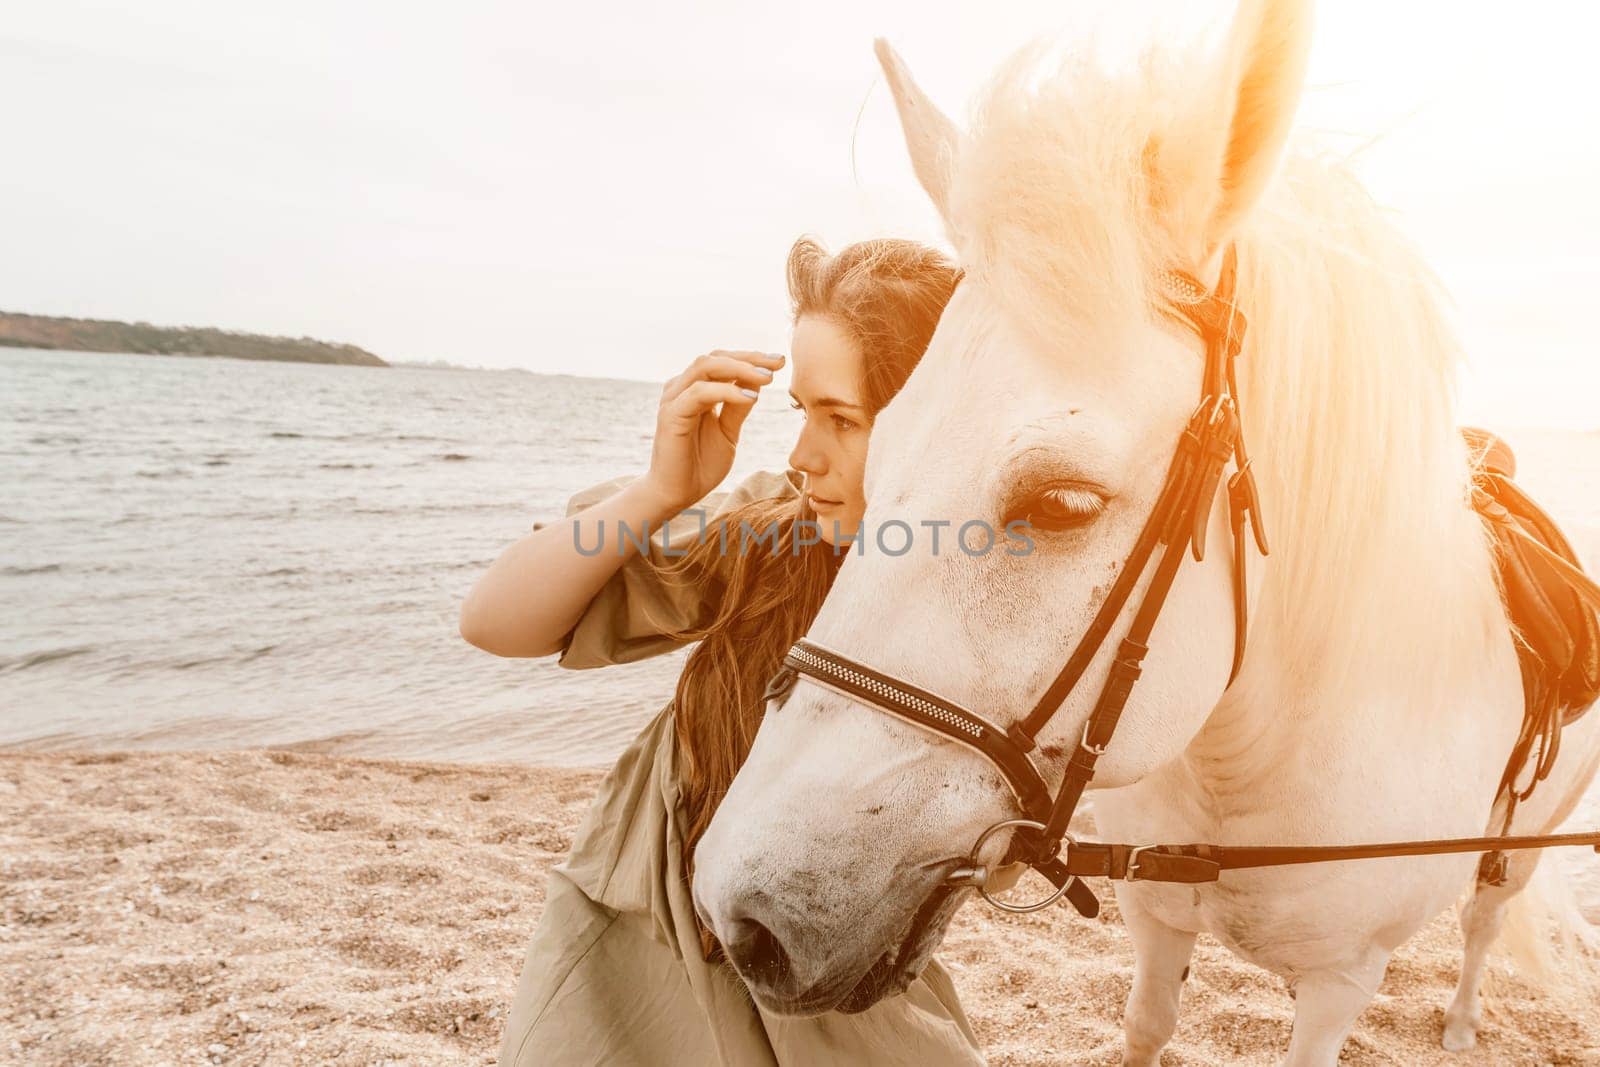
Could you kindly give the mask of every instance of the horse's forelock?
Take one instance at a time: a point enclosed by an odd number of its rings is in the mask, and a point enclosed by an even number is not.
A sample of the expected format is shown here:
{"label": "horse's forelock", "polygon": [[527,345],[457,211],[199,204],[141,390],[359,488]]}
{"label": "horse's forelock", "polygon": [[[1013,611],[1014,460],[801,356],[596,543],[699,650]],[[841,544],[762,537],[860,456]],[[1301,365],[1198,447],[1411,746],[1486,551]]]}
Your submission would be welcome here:
{"label": "horse's forelock", "polygon": [[1158,188],[1151,171],[1153,145],[1165,135],[1175,113],[1174,98],[1182,95],[1180,67],[1168,53],[1152,47],[1133,68],[1112,73],[1088,51],[1067,54],[1044,71],[1045,48],[1037,43],[1019,51],[994,75],[976,107],[953,179],[949,214],[963,265],[973,279],[988,288],[1029,333],[1066,340],[1105,321],[1124,321],[1152,310],[1161,271],[1182,264],[1178,243],[1151,202]]}

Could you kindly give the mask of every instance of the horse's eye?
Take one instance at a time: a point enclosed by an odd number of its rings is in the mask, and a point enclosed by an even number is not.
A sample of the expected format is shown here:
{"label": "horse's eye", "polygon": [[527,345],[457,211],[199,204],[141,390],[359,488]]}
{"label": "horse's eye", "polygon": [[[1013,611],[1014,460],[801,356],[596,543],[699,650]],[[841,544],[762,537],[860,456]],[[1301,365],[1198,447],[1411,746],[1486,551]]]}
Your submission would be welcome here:
{"label": "horse's eye", "polygon": [[1010,508],[1006,522],[1021,521],[1032,527],[1048,531],[1058,531],[1084,526],[1095,520],[1105,509],[1106,501],[1101,495],[1081,485],[1051,487],[1032,495]]}

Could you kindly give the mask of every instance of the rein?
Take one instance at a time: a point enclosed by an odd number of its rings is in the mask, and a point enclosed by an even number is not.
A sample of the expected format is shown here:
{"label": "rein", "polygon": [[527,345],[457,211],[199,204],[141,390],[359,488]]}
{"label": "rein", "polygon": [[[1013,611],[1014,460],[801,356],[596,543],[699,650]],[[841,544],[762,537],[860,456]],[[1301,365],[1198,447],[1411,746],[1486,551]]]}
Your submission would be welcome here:
{"label": "rein", "polygon": [[[1233,548],[1234,650],[1228,685],[1237,677],[1244,655],[1247,628],[1245,523],[1260,554],[1268,554],[1256,484],[1244,446],[1234,363],[1240,354],[1246,322],[1234,301],[1236,251],[1228,247],[1216,289],[1209,291],[1189,274],[1171,270],[1164,276],[1175,308],[1206,344],[1201,399],[1176,445],[1160,495],[1114,585],[1061,670],[1028,714],[1005,727],[930,691],[903,682],[803,637],[792,645],[763,697],[782,702],[803,673],[820,685],[976,750],[1001,771],[1023,815],[993,824],[978,837],[965,865],[948,875],[946,886],[973,886],[994,906],[1013,912],[1037,911],[1064,897],[1086,918],[1098,914],[1099,904],[1083,877],[1186,883],[1214,882],[1222,871],[1343,860],[1589,845],[1600,853],[1600,832],[1527,836],[1503,836],[1323,846],[1224,846],[1205,844],[1122,844],[1077,841],[1066,831],[1142,671],[1149,638],[1186,553],[1203,561],[1211,508],[1229,461],[1235,468],[1227,483]],[[1115,653],[1111,668],[1054,795],[1031,755],[1038,736],[1080,681],[1154,559],[1154,574]],[[991,871],[976,858],[990,836],[1008,827],[1015,830],[1002,866],[1022,860],[1054,884],[1056,891],[1038,902],[1021,906],[993,897],[985,887]],[[1562,566],[1559,574],[1599,613],[1600,589],[1576,568]]]}

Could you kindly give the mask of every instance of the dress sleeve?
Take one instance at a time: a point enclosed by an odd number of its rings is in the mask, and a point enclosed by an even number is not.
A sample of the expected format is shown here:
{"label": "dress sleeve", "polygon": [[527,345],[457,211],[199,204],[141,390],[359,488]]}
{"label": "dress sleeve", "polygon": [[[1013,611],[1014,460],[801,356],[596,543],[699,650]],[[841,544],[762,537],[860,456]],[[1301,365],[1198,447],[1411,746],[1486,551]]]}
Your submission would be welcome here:
{"label": "dress sleeve", "polygon": [[[723,590],[718,582],[693,587],[661,577],[642,559],[645,553],[657,564],[670,563],[698,540],[720,514],[754,500],[772,497],[798,498],[801,491],[801,476],[794,470],[780,472],[764,470],[746,477],[730,490],[714,492],[664,524],[654,526],[644,551],[633,554],[596,594],[564,639],[558,663],[568,669],[583,669],[632,662],[668,652],[693,643],[668,636],[667,631],[694,628],[713,617]],[[570,516],[618,491],[637,476],[623,475],[584,489],[570,498],[565,515]],[[615,551],[617,530],[606,528],[603,551]],[[598,531],[584,530],[583,542],[592,545]],[[532,524],[535,531],[547,525],[543,521]]]}

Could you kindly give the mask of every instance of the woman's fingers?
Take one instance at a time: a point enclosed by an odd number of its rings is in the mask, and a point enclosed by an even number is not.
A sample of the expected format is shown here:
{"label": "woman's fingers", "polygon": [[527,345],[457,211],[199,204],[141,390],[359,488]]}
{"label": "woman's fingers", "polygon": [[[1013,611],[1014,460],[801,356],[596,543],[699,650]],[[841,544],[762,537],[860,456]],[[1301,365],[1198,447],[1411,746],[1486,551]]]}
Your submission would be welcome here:
{"label": "woman's fingers", "polygon": [[719,403],[735,407],[749,408],[755,404],[757,391],[728,382],[701,380],[688,385],[664,406],[679,432],[690,433],[697,427],[700,416]]}
{"label": "woman's fingers", "polygon": [[[649,477],[659,484],[670,499],[692,502],[715,486],[728,471],[743,423],[757,400],[760,387],[772,381],[772,373],[786,361],[782,355],[762,352],[718,350],[696,358],[685,371],[669,380],[662,389]],[[707,434],[714,425],[716,434]]]}
{"label": "woman's fingers", "polygon": [[778,354],[750,351],[732,351],[718,350],[698,357],[681,373],[668,381],[663,388],[663,401],[670,401],[695,382],[706,380],[732,382],[758,389],[772,381],[772,373],[783,365],[784,357]]}
{"label": "woman's fingers", "polygon": [[723,403],[718,414],[718,422],[722,433],[731,444],[737,446],[742,426],[754,407],[755,397],[744,397],[745,403]]}

